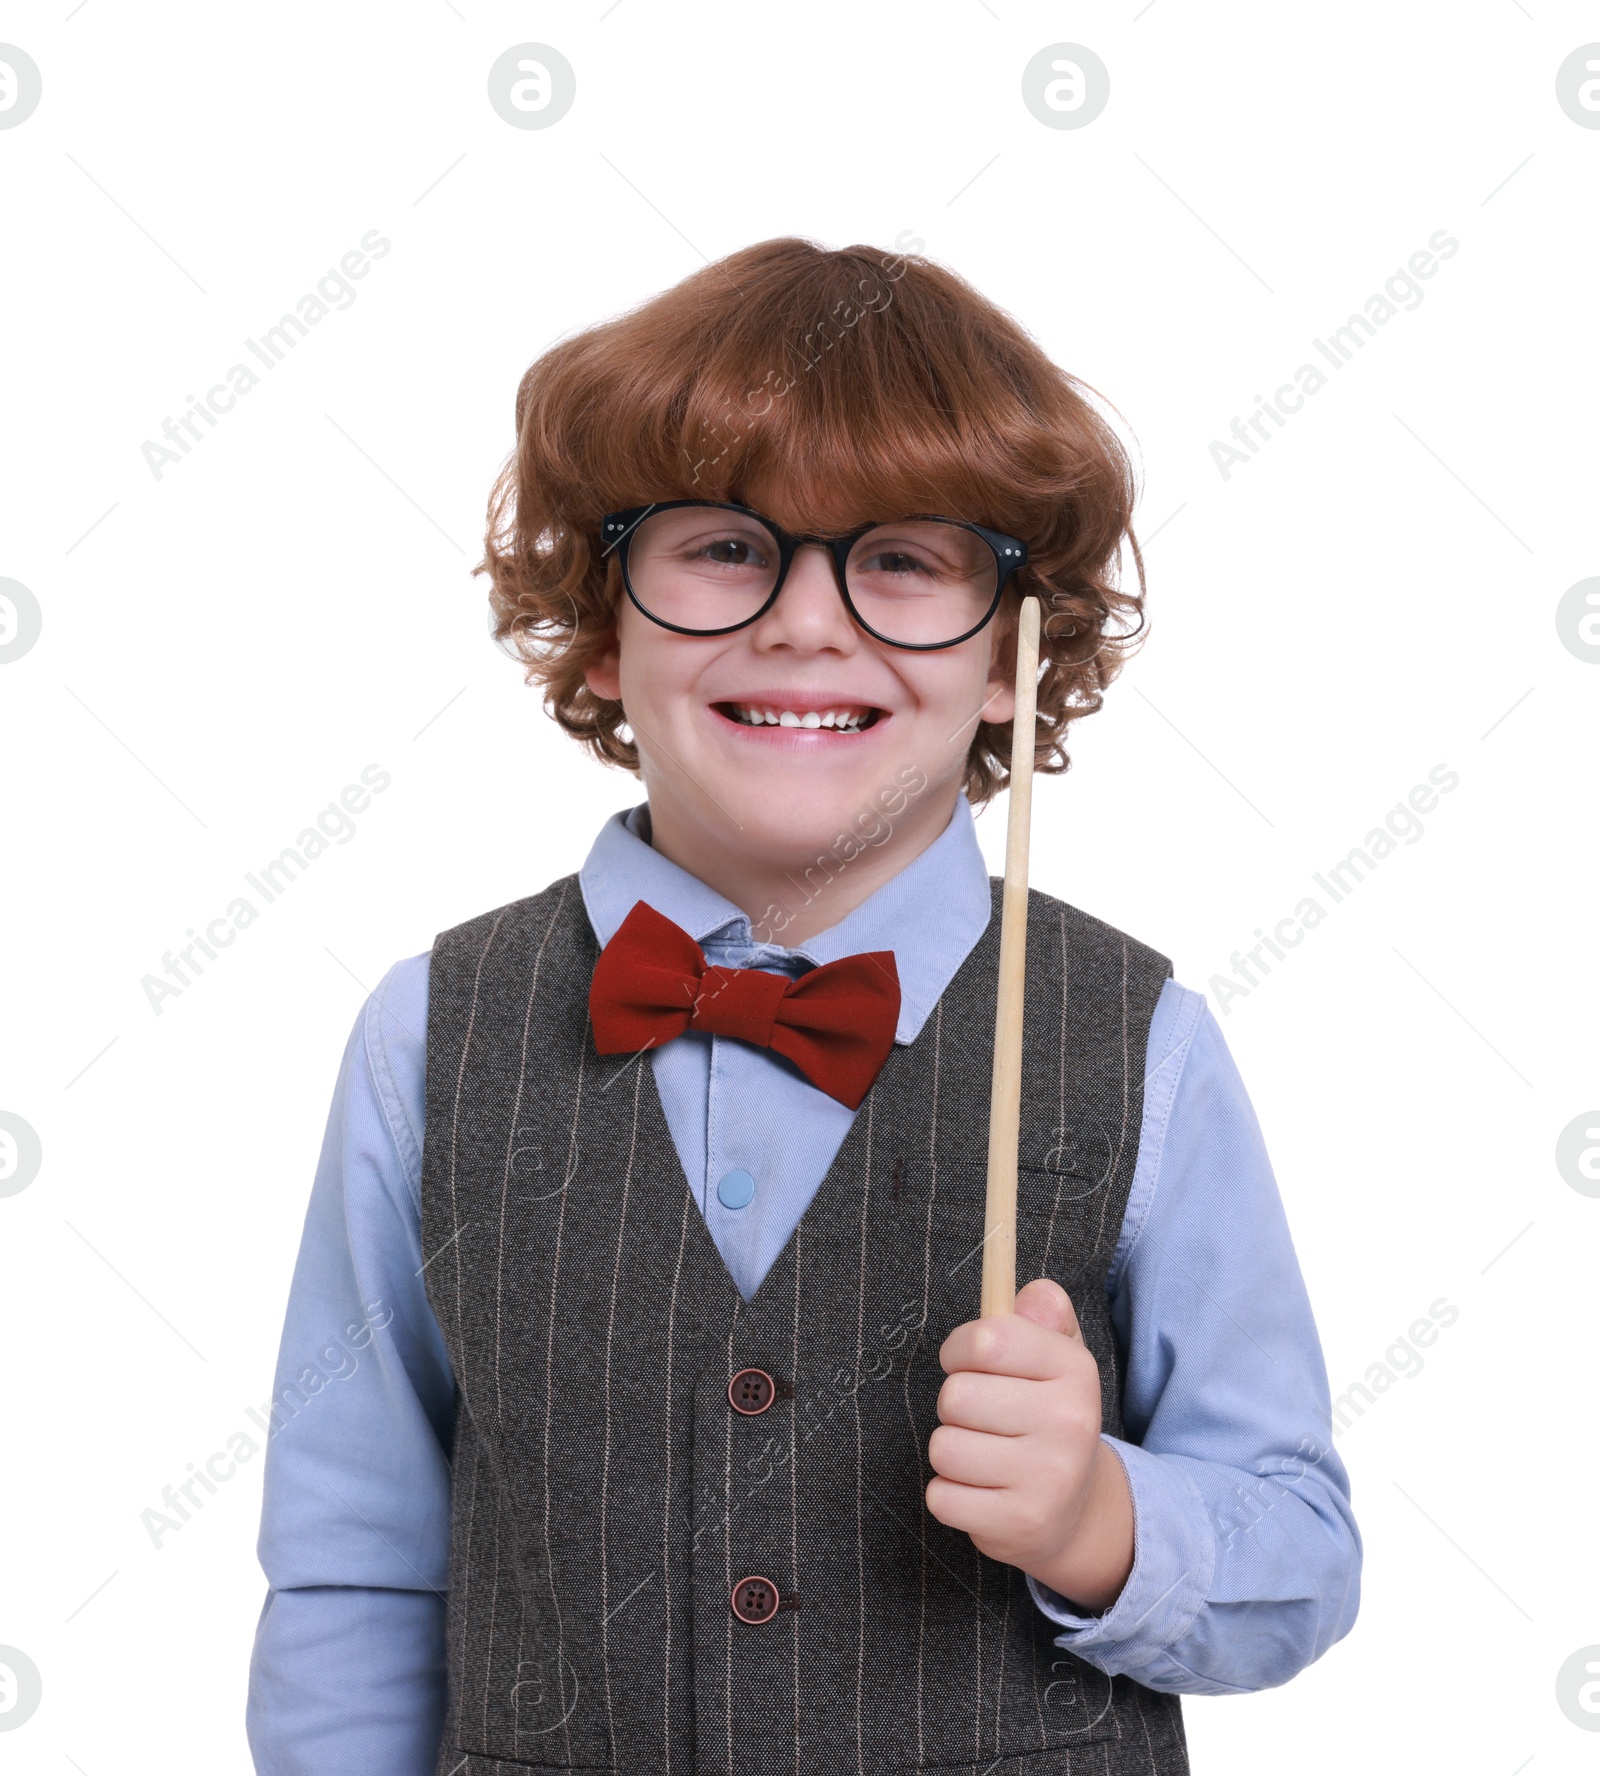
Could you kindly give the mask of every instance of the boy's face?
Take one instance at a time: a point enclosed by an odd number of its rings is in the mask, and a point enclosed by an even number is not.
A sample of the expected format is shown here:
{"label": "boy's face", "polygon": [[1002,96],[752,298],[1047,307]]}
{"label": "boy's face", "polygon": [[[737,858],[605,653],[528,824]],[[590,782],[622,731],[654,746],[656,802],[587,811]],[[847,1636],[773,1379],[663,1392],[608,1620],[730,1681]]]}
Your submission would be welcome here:
{"label": "boy's face", "polygon": [[[757,621],[731,634],[701,637],[673,633],[648,619],[624,596],[618,605],[618,643],[591,663],[585,678],[596,695],[621,702],[638,747],[657,845],[682,863],[742,860],[757,871],[803,869],[849,833],[910,859],[943,831],[964,781],[966,757],[978,720],[1008,721],[1015,702],[1009,675],[993,665],[1002,635],[996,619],[962,644],[929,652],[907,651],[880,644],[857,625],[843,604],[826,551],[812,544],[798,551],[776,603]],[[857,729],[746,723],[739,712],[754,710],[870,717]]]}

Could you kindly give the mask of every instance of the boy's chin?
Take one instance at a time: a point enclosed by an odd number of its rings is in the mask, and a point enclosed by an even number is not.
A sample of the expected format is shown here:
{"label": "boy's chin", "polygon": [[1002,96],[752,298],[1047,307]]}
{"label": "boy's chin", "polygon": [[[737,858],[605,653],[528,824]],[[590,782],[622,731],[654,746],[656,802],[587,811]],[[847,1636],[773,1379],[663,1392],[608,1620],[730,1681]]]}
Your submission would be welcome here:
{"label": "boy's chin", "polygon": [[828,856],[843,861],[842,852],[852,858],[864,851],[890,847],[911,808],[904,793],[890,800],[886,813],[881,792],[894,781],[892,771],[883,778],[876,774],[859,786],[811,784],[795,786],[782,794],[753,794],[748,786],[734,811],[741,824],[740,848],[750,855],[759,855],[773,866],[798,872]]}

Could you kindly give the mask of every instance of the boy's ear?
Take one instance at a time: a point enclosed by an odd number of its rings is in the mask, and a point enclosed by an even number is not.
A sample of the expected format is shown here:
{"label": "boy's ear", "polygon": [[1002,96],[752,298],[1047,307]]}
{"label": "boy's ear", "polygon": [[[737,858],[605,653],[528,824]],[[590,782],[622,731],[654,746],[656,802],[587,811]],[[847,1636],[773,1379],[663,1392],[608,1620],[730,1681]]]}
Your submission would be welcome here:
{"label": "boy's ear", "polygon": [[585,680],[589,689],[595,696],[611,701],[620,701],[620,644],[613,631],[613,638],[607,646],[592,656],[585,668]]}
{"label": "boy's ear", "polygon": [[996,628],[991,650],[991,662],[985,690],[987,694],[982,719],[988,723],[1003,723],[1011,720],[1015,713],[1015,626],[1010,624],[1004,629]]}

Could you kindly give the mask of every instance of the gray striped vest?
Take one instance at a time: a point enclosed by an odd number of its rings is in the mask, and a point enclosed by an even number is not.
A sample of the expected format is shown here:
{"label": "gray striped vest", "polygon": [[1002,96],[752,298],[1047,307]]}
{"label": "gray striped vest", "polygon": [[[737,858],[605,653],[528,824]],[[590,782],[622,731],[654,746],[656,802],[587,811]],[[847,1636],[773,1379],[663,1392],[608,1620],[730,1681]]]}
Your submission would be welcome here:
{"label": "gray striped vest", "polygon": [[[1058,1647],[1019,1570],[984,1556],[924,1507],[943,1339],[977,1312],[1001,898],[994,878],[992,920],[911,1044],[893,1050],[797,1230],[746,1305],[685,1182],[647,1056],[598,1058],[588,1029],[587,994],[598,951],[574,875],[537,894],[441,934],[431,953],[422,1195],[426,1284],[458,1381],[448,1626],[449,1703],[438,1776],[582,1769],[624,1776],[825,1776],[937,1768],[943,1776],[1178,1776],[1189,1771],[1178,1697],[1099,1670]],[[1171,962],[1112,928],[1038,891],[1030,893],[1018,1233],[1019,1279],[1049,1273],[1068,1290],[1102,1377],[1104,1430],[1122,1435],[1120,1366],[1104,1287],[1138,1154],[1147,1027]]]}

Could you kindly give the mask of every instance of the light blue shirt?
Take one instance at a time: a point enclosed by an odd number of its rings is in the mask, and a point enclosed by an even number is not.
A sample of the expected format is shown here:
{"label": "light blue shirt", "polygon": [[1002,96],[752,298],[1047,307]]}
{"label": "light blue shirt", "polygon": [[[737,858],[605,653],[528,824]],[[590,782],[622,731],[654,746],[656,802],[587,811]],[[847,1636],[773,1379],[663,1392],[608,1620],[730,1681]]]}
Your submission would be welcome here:
{"label": "light blue shirt", "polygon": [[[1168,980],[1150,1026],[1139,1156],[1106,1286],[1123,1368],[1125,1438],[1105,1437],[1126,1468],[1136,1516],[1134,1567],[1117,1601],[1100,1616],[1083,1615],[1030,1577],[1034,1601],[1060,1629],[1057,1642],[1100,1668],[1162,1690],[1196,1694],[1242,1693],[1284,1683],[1349,1631],[1357,1612],[1362,1548],[1345,1467],[1331,1445],[1329,1388],[1315,1324],[1259,1126],[1205,997]],[[268,1436],[260,1556],[269,1584],[251,1665],[248,1730],[261,1776],[433,1776],[442,1726],[453,1376],[425,1291],[420,1230],[428,955],[394,966],[358,1015],[341,1065],[288,1304]],[[896,1042],[910,1043],[990,920],[990,886],[968,803],[961,797],[943,835],[839,923],[789,950],[755,941],[744,913],[648,845],[647,803],[607,820],[579,875],[584,904],[601,945],[640,898],[699,940],[710,962],[789,972],[864,950],[893,949],[903,992]],[[695,1199],[742,1294],[749,1299],[804,1213],[855,1116],[775,1056],[737,1040],[687,1033],[651,1054],[669,1127]]]}

